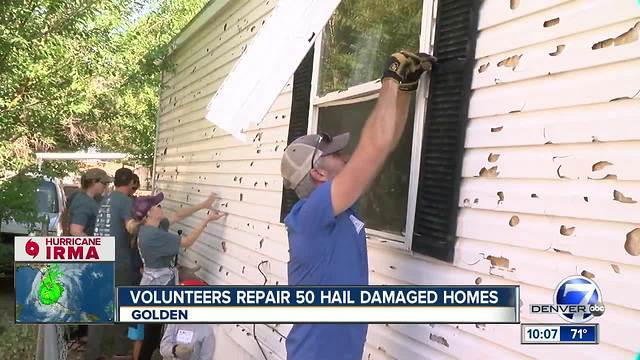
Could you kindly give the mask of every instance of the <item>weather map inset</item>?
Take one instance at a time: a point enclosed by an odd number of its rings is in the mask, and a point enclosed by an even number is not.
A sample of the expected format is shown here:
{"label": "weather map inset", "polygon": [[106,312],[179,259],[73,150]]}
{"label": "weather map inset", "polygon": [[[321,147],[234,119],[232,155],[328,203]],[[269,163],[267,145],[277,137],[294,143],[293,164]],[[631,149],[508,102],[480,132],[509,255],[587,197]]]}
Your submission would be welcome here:
{"label": "weather map inset", "polygon": [[114,262],[74,263],[37,263],[16,263],[15,276],[16,298],[16,323],[112,323],[114,319]]}

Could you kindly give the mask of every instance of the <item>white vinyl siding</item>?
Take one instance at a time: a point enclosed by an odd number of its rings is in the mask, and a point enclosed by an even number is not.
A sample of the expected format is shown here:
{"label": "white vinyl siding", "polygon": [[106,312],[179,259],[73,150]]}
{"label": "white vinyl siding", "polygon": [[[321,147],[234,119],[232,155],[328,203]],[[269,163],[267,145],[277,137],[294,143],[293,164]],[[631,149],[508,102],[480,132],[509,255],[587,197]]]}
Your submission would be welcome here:
{"label": "white vinyl siding", "polygon": [[[532,317],[527,308],[530,303],[550,303],[555,286],[564,277],[577,274],[592,276],[603,292],[607,308],[600,322],[600,345],[520,346],[520,325],[401,325],[370,325],[364,359],[480,359],[551,358],[632,359],[640,349],[637,334],[640,310],[640,257],[630,255],[625,248],[628,233],[640,226],[640,171],[637,164],[640,156],[640,40],[640,8],[636,1],[565,0],[484,0],[480,8],[479,29],[463,167],[455,258],[453,265],[386,245],[381,238],[368,241],[371,284],[442,284],[521,285],[522,322],[562,322],[558,316]],[[181,257],[184,264],[203,266],[199,274],[212,284],[263,284],[265,274],[268,284],[286,284],[288,249],[286,231],[279,221],[282,181],[279,175],[280,158],[286,143],[292,90],[288,85],[269,113],[258,125],[246,130],[248,144],[243,144],[203,119],[208,102],[276,1],[231,1],[174,50],[175,72],[163,74],[167,88],[162,91],[156,165],[156,189],[166,192],[166,208],[173,209],[200,201],[212,190],[220,194],[222,210],[230,213],[226,220],[210,225],[201,239]],[[264,358],[254,339],[252,324],[218,326],[219,359]],[[285,358],[284,338],[292,325],[256,325],[255,332],[269,360]],[[203,218],[201,214],[174,227],[188,232]]]}

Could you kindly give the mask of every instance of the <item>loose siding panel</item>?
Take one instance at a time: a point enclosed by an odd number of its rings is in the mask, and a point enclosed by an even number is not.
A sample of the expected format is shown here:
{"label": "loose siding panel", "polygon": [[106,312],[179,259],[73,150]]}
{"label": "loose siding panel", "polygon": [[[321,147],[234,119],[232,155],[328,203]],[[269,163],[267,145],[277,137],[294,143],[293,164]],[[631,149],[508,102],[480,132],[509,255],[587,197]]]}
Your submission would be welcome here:
{"label": "loose siding panel", "polygon": [[[393,248],[372,236],[369,241],[371,284],[446,284],[521,285],[522,322],[559,322],[558,316],[540,317],[529,314],[528,304],[550,302],[557,282],[567,275],[580,274],[594,278],[602,290],[608,307],[601,321],[601,345],[549,347],[520,345],[520,328],[516,325],[451,324],[413,325],[370,325],[364,359],[538,358],[565,357],[631,359],[640,348],[640,343],[632,338],[640,321],[640,301],[629,294],[640,292],[640,259],[628,252],[629,245],[640,246],[639,224],[640,174],[636,168],[640,146],[639,24],[640,8],[632,1],[616,3],[586,0],[485,0],[481,6],[469,125],[467,133],[454,264],[449,264]],[[291,83],[285,88],[267,116],[245,131],[248,141],[245,145],[203,119],[207,103],[277,2],[244,0],[232,2],[172,53],[176,72],[164,74],[165,88],[161,96],[155,185],[167,195],[166,208],[173,211],[202,200],[212,190],[221,196],[219,206],[230,214],[224,221],[209,226],[199,243],[183,252],[182,264],[203,267],[198,273],[211,284],[286,284],[288,247],[285,227],[278,222],[282,183],[279,173],[279,160],[286,144],[291,102]],[[284,343],[291,324],[231,324],[216,328],[219,340],[218,359],[285,359]],[[189,233],[202,218],[201,213],[174,227]]]}
{"label": "loose siding panel", "polygon": [[[211,284],[231,284],[278,285],[287,283],[288,247],[284,227],[279,222],[282,181],[279,175],[279,164],[286,141],[291,102],[291,84],[287,84],[267,115],[245,130],[248,142],[242,143],[204,119],[208,102],[274,8],[276,1],[262,0],[245,0],[230,2],[171,54],[170,58],[175,65],[172,71],[164,74],[158,121],[159,126],[156,151],[155,188],[165,193],[164,208],[170,212],[201,202],[212,191],[220,196],[217,206],[229,214],[224,220],[209,225],[198,242],[181,253],[180,262],[187,266],[200,266],[199,275]],[[227,359],[263,359],[256,337],[268,359],[282,359],[286,357],[283,337],[278,334],[277,328],[258,324],[255,328],[251,325],[236,324],[217,326],[216,333],[221,340],[216,356]],[[174,226],[173,230],[189,233],[204,219],[204,214],[198,213]]]}

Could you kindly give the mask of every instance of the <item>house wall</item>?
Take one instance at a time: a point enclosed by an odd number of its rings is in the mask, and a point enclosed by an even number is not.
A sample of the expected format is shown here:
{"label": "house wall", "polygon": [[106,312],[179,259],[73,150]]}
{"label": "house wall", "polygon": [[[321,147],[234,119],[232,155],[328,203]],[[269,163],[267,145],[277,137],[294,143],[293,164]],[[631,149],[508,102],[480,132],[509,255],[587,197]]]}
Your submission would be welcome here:
{"label": "house wall", "polygon": [[[370,274],[372,284],[520,284],[523,322],[561,322],[557,316],[531,317],[528,304],[550,302],[557,283],[566,276],[580,274],[594,278],[602,290],[607,308],[601,319],[600,346],[521,346],[519,325],[370,325],[365,354],[366,359],[508,358],[571,356],[602,359],[632,358],[640,348],[636,335],[640,318],[640,288],[640,257],[640,234],[631,232],[640,227],[640,171],[637,165],[640,150],[640,40],[640,6],[634,1],[558,0],[485,0],[481,6],[475,68],[464,157],[455,261],[449,264],[393,247],[375,238],[369,240]],[[174,51],[175,71],[165,73],[160,105],[155,187],[166,193],[165,208],[174,209],[201,201],[211,190],[221,195],[220,207],[230,214],[225,221],[209,226],[201,239],[181,257],[187,266],[201,265],[200,275],[213,284],[286,284],[288,253],[286,232],[279,220],[282,181],[279,176],[280,158],[286,143],[291,100],[291,85],[286,87],[267,116],[247,131],[248,144],[243,144],[205,120],[206,104],[276,3],[272,1],[233,0],[200,27]],[[284,339],[291,325],[251,325],[235,324],[218,326],[218,355],[225,359],[264,358],[254,338],[258,338],[268,359],[285,358]],[[189,232],[204,217],[201,213],[174,227]]]}

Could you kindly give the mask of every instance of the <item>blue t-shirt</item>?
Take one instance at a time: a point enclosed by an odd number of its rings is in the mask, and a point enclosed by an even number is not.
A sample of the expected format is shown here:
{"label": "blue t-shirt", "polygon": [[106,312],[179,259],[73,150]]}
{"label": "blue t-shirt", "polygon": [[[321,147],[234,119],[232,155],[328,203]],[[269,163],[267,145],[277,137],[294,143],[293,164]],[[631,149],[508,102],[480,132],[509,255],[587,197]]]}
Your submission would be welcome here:
{"label": "blue t-shirt", "polygon": [[[289,285],[368,285],[368,262],[364,224],[351,208],[334,217],[331,196],[331,182],[326,182],[313,191],[310,196],[297,202],[284,220],[288,231],[290,258],[288,269]],[[287,337],[286,344],[288,359],[337,359],[362,359],[368,324],[295,324]]]}

